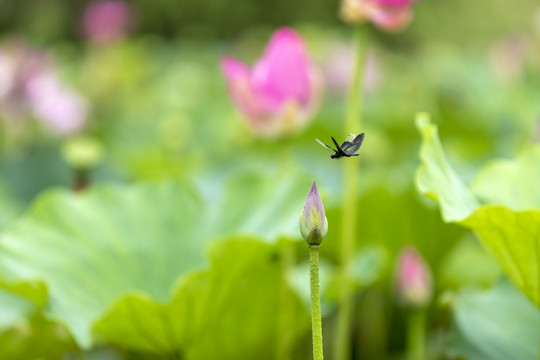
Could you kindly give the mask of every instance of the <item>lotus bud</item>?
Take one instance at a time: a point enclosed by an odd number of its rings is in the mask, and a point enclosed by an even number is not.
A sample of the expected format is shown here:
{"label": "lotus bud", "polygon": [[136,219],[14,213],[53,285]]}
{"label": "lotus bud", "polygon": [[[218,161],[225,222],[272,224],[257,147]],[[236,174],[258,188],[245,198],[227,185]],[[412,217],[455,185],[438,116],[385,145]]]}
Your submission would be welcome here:
{"label": "lotus bud", "polygon": [[404,307],[413,308],[422,308],[428,305],[432,298],[432,278],[430,269],[416,249],[412,247],[406,247],[400,251],[396,264],[395,275],[395,291],[398,303]]}
{"label": "lotus bud", "polygon": [[308,243],[311,246],[319,246],[326,235],[328,230],[328,224],[325,215],[324,207],[316,186],[316,183],[314,182],[308,194],[304,207],[300,216],[300,231],[303,237]]}

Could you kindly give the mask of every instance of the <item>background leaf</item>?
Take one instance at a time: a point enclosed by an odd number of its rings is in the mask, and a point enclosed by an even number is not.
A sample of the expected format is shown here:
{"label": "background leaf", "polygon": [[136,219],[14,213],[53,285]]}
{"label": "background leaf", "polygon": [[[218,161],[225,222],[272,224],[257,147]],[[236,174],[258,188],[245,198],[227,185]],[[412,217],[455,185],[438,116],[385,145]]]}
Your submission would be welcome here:
{"label": "background leaf", "polygon": [[455,302],[454,311],[453,329],[450,340],[450,357],[463,357],[468,360],[505,360],[510,359],[533,360],[538,358],[538,339],[540,335],[540,312],[510,284],[504,281],[489,291],[468,290],[460,293]]}
{"label": "background leaf", "polygon": [[515,210],[540,209],[540,188],[537,181],[540,177],[540,146],[535,146],[526,149],[516,160],[495,160],[485,166],[476,176],[471,188],[478,198],[488,203],[497,204],[504,204]]}
{"label": "background leaf", "polygon": [[[443,217],[447,221],[457,222],[475,231],[488,251],[494,256],[510,278],[536,305],[540,307],[540,210],[514,211],[504,205],[484,205],[480,206],[470,191],[459,179],[448,163],[446,159],[438,138],[436,126],[431,124],[427,118],[420,118],[417,125],[422,135],[423,143],[420,154],[423,161],[422,166],[418,169],[417,182],[419,190],[439,201]],[[530,173],[521,175],[533,178],[536,171],[533,166]],[[514,182],[514,186],[520,186],[519,182]],[[538,155],[540,160],[540,152],[533,152]]]}

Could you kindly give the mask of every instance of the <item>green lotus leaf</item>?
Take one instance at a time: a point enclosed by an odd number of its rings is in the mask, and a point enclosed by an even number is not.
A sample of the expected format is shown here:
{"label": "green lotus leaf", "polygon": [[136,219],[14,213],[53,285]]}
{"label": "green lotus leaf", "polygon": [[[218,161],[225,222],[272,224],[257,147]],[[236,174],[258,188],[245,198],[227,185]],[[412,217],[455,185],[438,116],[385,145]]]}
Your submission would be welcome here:
{"label": "green lotus leaf", "polygon": [[25,320],[35,312],[35,308],[31,302],[22,297],[0,289],[0,332]]}
{"label": "green lotus leaf", "polygon": [[502,276],[502,270],[494,258],[488,254],[471,234],[458,241],[438,267],[438,275],[437,283],[440,288],[445,288],[458,289],[468,287],[477,287],[490,288]]}
{"label": "green lotus leaf", "polygon": [[[210,249],[210,268],[183,278],[176,288],[170,301],[161,305],[142,294],[131,294],[118,301],[94,327],[95,336],[112,343],[144,351],[176,353],[186,359],[204,359],[227,358],[234,359],[275,358],[274,351],[276,346],[281,296],[280,289],[285,283],[280,263],[278,246],[262,243],[256,240],[235,238],[213,244]],[[288,331],[292,336],[291,341],[300,333],[305,333],[309,327],[308,309],[286,285],[286,295],[291,299],[287,311],[293,316]]]}
{"label": "green lotus leaf", "polygon": [[[417,126],[422,136],[423,141],[420,153],[422,164],[418,170],[416,182],[419,190],[438,201],[441,209],[443,219],[448,222],[456,222],[473,230],[480,239],[487,250],[495,257],[506,273],[528,298],[540,307],[540,210],[536,209],[524,210],[514,210],[515,202],[507,204],[480,205],[472,193],[460,179],[447,161],[438,137],[436,125],[431,124],[427,116],[420,116],[417,120]],[[537,171],[533,166],[530,174],[521,169],[521,176],[526,178],[532,177],[528,180],[519,180],[523,182],[532,181]],[[540,152],[535,150],[526,156],[526,163],[530,162],[529,156],[537,156],[537,162],[540,162]],[[507,179],[512,183],[512,174],[509,172]],[[512,186],[519,186],[520,182],[514,182]],[[509,189],[510,184],[506,184],[504,188]],[[499,197],[501,201],[507,197]],[[520,208],[524,205],[519,202]],[[517,168],[523,167],[517,164]]]}
{"label": "green lotus leaf", "polygon": [[420,155],[422,162],[416,173],[416,182],[417,186],[420,191],[438,202],[441,207],[443,218],[448,222],[463,220],[480,205],[470,191],[451,167],[447,161],[439,139],[436,125],[431,124],[427,115],[423,114],[417,118],[417,126],[422,136],[423,140]]}
{"label": "green lotus leaf", "polygon": [[38,307],[26,298],[16,294],[0,289],[0,346],[2,358],[8,359],[19,360],[39,358],[59,358],[65,352],[76,348],[71,337],[64,327],[47,320],[39,313]]}
{"label": "green lotus leaf", "polygon": [[0,332],[0,344],[1,354],[3,359],[17,360],[40,359],[60,359],[64,357],[66,353],[75,353],[78,349],[72,338],[66,328],[57,323],[48,320],[39,315],[35,315],[14,325],[5,331]]}
{"label": "green lotus leaf", "polygon": [[0,228],[1,228],[11,221],[21,210],[22,206],[18,200],[6,189],[4,185],[0,183]]}
{"label": "green lotus leaf", "polygon": [[515,210],[540,209],[540,188],[538,185],[538,179],[540,179],[540,147],[536,146],[528,149],[524,152],[515,160],[500,160],[492,161],[483,168],[475,178],[471,188],[478,198],[487,203],[498,204],[504,204]]}
{"label": "green lotus leaf", "polygon": [[509,282],[502,282],[489,291],[468,290],[460,293],[455,301],[453,323],[449,346],[450,358],[464,358],[470,360],[505,360],[509,359],[532,360],[538,359],[538,339],[540,335],[540,311],[521,294]]}
{"label": "green lotus leaf", "polygon": [[[48,316],[65,324],[81,347],[88,348],[94,344],[90,329],[98,322],[99,341],[116,341],[106,326],[122,326],[126,334],[137,332],[141,326],[160,340],[148,345],[136,337],[125,346],[155,351],[184,350],[182,341],[169,342],[170,332],[163,330],[172,319],[164,318],[161,307],[171,302],[171,312],[180,310],[174,308],[176,293],[171,294],[173,285],[179,280],[189,282],[187,288],[215,286],[214,280],[185,278],[194,271],[204,269],[207,264],[203,251],[212,240],[237,233],[253,235],[270,243],[279,236],[298,237],[297,220],[311,182],[291,176],[285,180],[266,174],[241,175],[225,182],[200,184],[199,190],[182,182],[153,183],[128,186],[97,186],[79,194],[64,190],[52,190],[41,195],[26,214],[12,223],[0,237],[0,276],[2,286],[32,298],[37,303],[46,304],[45,310]],[[132,308],[119,305],[119,301],[125,304],[132,304],[141,318],[134,317],[129,323],[118,323],[117,319],[128,316],[125,312]],[[246,268],[245,278],[260,275],[263,279],[268,273],[256,273],[268,268]],[[255,298],[262,294],[262,289],[254,288],[255,293],[236,293],[246,299]],[[240,251],[229,259],[233,263],[243,264],[244,252]],[[278,292],[275,278],[264,290]],[[223,292],[235,280],[224,277]],[[214,289],[212,296],[216,300],[223,294]],[[207,304],[203,321],[208,321],[209,308]],[[222,305],[233,306],[239,299],[234,299],[230,305],[224,299]],[[107,312],[106,319],[116,319],[109,322],[101,318]],[[272,310],[263,307],[260,311],[267,313]],[[234,276],[229,272],[223,272],[224,276]],[[181,307],[188,306],[180,302]]]}

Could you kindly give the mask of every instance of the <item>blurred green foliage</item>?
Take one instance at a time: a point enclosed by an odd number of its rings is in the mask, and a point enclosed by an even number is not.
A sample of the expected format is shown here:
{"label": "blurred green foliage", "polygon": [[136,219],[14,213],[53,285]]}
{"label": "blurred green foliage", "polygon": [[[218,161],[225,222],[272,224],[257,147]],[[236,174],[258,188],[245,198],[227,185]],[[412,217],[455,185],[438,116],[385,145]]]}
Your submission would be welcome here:
{"label": "blurred green foliage", "polygon": [[[2,136],[0,159],[0,271],[0,345],[14,359],[84,355],[90,359],[145,359],[180,354],[187,358],[210,359],[224,353],[223,358],[274,358],[278,347],[295,359],[310,359],[305,277],[307,250],[297,231],[298,217],[311,182],[316,178],[329,220],[329,232],[321,248],[325,349],[330,352],[336,312],[343,190],[342,163],[331,159],[313,138],[343,137],[344,97],[328,91],[319,113],[304,133],[276,141],[259,139],[232,108],[218,65],[219,57],[228,52],[250,63],[256,59],[274,27],[293,24],[306,39],[317,63],[324,67],[335,44],[349,46],[348,30],[336,19],[338,1],[257,2],[253,0],[199,2],[166,0],[133,2],[138,18],[132,37],[110,46],[96,47],[80,42],[79,21],[85,1],[0,1],[0,30],[6,39],[17,34],[48,49],[63,78],[88,98],[92,110],[85,134],[102,142],[105,150],[105,161],[90,171],[91,188],[81,194],[71,193],[75,172],[61,159],[63,140],[36,128],[24,142]],[[520,227],[501,217],[525,209],[537,214],[537,152],[540,85],[539,37],[533,34],[533,14],[538,6],[537,0],[417,1],[413,25],[400,35],[382,34],[370,29],[370,48],[377,58],[381,74],[380,84],[365,94],[364,121],[366,137],[362,150],[357,249],[352,266],[356,309],[352,334],[355,359],[398,359],[403,352],[404,313],[392,303],[393,260],[401,246],[415,244],[434,271],[436,303],[428,309],[428,345],[433,358],[464,356],[471,359],[498,359],[509,354],[536,355],[536,329],[528,320],[539,312],[510,284],[494,286],[505,271],[528,296],[538,302],[537,262],[531,250],[537,243],[537,220]],[[497,243],[479,218],[462,226],[446,221],[461,220],[481,208],[490,210],[511,244],[509,248]],[[421,125],[424,141],[421,159],[417,158],[421,141],[412,119],[419,110],[431,113],[441,132],[441,143],[429,123]],[[438,195],[443,210],[417,192],[414,173],[421,161],[431,171],[416,178],[420,191]],[[517,71],[505,73],[505,62],[497,60],[500,53],[517,56]],[[469,229],[476,230],[499,263],[479,245]],[[510,321],[517,336],[501,336]],[[526,50],[514,54],[514,41]],[[487,207],[480,202],[510,207]],[[449,343],[439,341],[450,333]],[[523,272],[524,284],[515,273]],[[440,300],[449,299],[442,310]]]}

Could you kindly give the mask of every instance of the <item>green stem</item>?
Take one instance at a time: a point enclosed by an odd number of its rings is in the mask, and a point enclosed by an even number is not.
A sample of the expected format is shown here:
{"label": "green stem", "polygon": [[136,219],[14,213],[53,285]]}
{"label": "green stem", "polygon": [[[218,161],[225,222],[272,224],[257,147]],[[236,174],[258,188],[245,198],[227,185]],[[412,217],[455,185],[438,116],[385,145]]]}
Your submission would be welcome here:
{"label": "green stem", "polygon": [[323,358],[322,320],[321,317],[320,296],[319,273],[319,245],[309,245],[310,257],[310,277],[311,299],[311,308],[312,330],[313,352],[313,360],[322,360]]}
{"label": "green stem", "polygon": [[354,38],[355,54],[355,65],[353,77],[348,93],[346,119],[345,125],[347,131],[353,130],[355,131],[359,131],[362,124],[361,118],[362,92],[366,53],[366,35],[364,29],[359,26],[355,28]]}
{"label": "green stem", "polygon": [[407,346],[407,360],[424,360],[425,340],[425,314],[423,309],[415,309],[410,312],[407,319],[408,323]]}
{"label": "green stem", "polygon": [[[358,188],[359,176],[359,163],[357,159],[345,159],[344,164],[344,190],[342,224],[341,259],[341,273],[340,302],[336,335],[334,345],[335,352],[334,356],[336,360],[350,360],[350,331],[353,318],[352,314],[353,310],[352,283],[350,279],[350,264],[355,251]],[[355,69],[347,100],[347,109],[345,123],[346,133],[353,132],[357,133],[361,132],[362,123],[361,118],[361,99],[365,58],[366,42],[363,28],[357,27],[355,31]]]}

